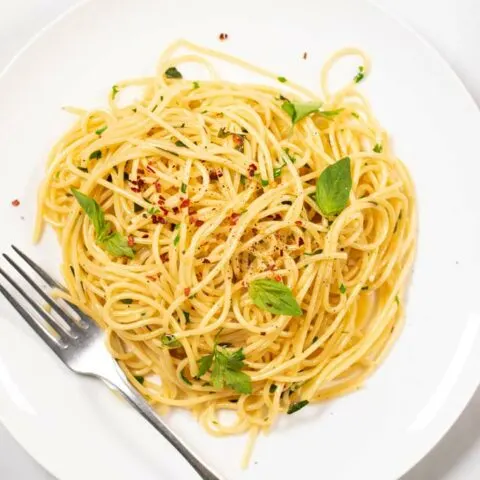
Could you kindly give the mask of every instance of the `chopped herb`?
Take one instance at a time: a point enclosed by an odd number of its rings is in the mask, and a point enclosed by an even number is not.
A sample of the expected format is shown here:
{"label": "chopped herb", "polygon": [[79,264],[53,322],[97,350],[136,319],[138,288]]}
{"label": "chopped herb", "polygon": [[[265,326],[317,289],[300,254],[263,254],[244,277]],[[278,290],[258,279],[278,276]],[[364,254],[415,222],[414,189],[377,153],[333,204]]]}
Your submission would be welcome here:
{"label": "chopped herb", "polygon": [[364,291],[365,291],[369,289],[369,287],[368,286],[364,286],[360,289]]}
{"label": "chopped herb", "polygon": [[155,207],[150,207],[147,211],[148,214],[150,215],[154,215],[159,213],[159,210]]}
{"label": "chopped herb", "polygon": [[339,288],[341,294],[342,292],[342,294],[346,293],[346,286],[342,283]]}
{"label": "chopped herb", "polygon": [[296,316],[302,315],[302,311],[291,290],[281,282],[268,279],[258,279],[250,282],[248,289],[249,294],[254,304],[260,308],[274,314]]}
{"label": "chopped herb", "polygon": [[284,151],[284,152],[288,160],[289,160],[294,164],[296,161],[296,157],[295,157],[291,154],[290,153],[290,149],[288,148],[282,150]]}
{"label": "chopped herb", "polygon": [[243,185],[247,184],[246,183],[246,179],[247,177],[245,175],[241,174],[240,179],[240,183]]}
{"label": "chopped herb", "polygon": [[226,130],[223,126],[218,132],[217,136],[219,137],[217,138],[225,138],[229,136],[230,134],[230,132],[226,131]]}
{"label": "chopped herb", "polygon": [[181,191],[182,193],[186,193],[187,189],[187,185],[186,184],[182,182],[181,187]]}
{"label": "chopped herb", "polygon": [[132,108],[132,112],[135,113],[137,112],[137,108]]}
{"label": "chopped herb", "polygon": [[142,376],[134,376],[134,377],[138,383],[140,383],[142,386],[144,383],[144,377]]}
{"label": "chopped herb", "polygon": [[91,221],[93,223],[96,235],[96,242],[107,250],[112,256],[128,256],[129,258],[133,258],[134,252],[132,248],[128,246],[128,240],[118,232],[112,232],[112,225],[105,220],[105,214],[97,202],[93,199],[80,192],[79,190],[72,188],[72,192],[79,204]]}
{"label": "chopped herb", "polygon": [[313,344],[317,341],[319,337],[318,336],[314,336],[314,338],[312,340],[312,344]]}
{"label": "chopped herb", "polygon": [[133,300],[129,298],[125,298],[127,299],[120,299],[121,303],[129,305],[133,303]]}
{"label": "chopped herb", "polygon": [[261,179],[261,184],[264,188],[265,187],[269,185],[269,181],[265,179]]}
{"label": "chopped herb", "polygon": [[360,118],[360,115],[356,112],[352,112],[352,114],[351,112],[352,116],[358,119]]}
{"label": "chopped herb", "polygon": [[200,88],[200,85],[198,81],[194,81],[193,84],[193,89],[197,89]]}
{"label": "chopped herb", "polygon": [[165,334],[161,337],[161,341],[163,345],[169,348],[176,348],[181,347],[181,344],[173,334]]}
{"label": "chopped herb", "polygon": [[180,373],[180,376],[183,381],[188,385],[192,385],[192,382],[185,376],[184,371],[186,369],[182,369]]}
{"label": "chopped herb", "polygon": [[312,252],[305,252],[304,255],[310,256],[319,254],[323,253],[323,249],[318,249]]}
{"label": "chopped herb", "polygon": [[180,234],[177,234],[175,238],[174,237],[173,245],[176,247],[178,245],[180,238]]}
{"label": "chopped herb", "polygon": [[165,72],[166,77],[168,78],[172,78],[179,79],[183,78],[182,74],[178,71],[176,67],[172,66],[174,67],[169,67]]}
{"label": "chopped herb", "polygon": [[116,85],[115,84],[112,88],[112,99],[116,99],[115,98],[119,91],[119,87]]}
{"label": "chopped herb", "polygon": [[186,146],[182,141],[178,140],[175,143],[176,146],[179,147],[186,147]]}
{"label": "chopped herb", "polygon": [[395,296],[395,302],[398,304],[396,305],[400,305],[400,301],[398,295]]}
{"label": "chopped herb", "polygon": [[364,77],[364,66],[359,66],[358,69],[358,71],[356,75],[353,80],[354,80],[355,83],[359,83]]}
{"label": "chopped herb", "polygon": [[352,184],[350,165],[350,158],[346,157],[329,166],[324,170],[318,179],[316,186],[316,202],[322,213],[327,216],[339,214],[347,205]]}
{"label": "chopped herb", "polygon": [[89,159],[100,159],[102,157],[102,153],[101,150],[96,150],[90,154]]}
{"label": "chopped herb", "polygon": [[190,323],[190,313],[185,311],[182,311],[183,314],[185,318],[186,323]]}
{"label": "chopped herb", "polygon": [[96,130],[95,132],[97,135],[101,135],[104,131],[105,132],[108,127],[109,126],[106,126],[102,127]]}
{"label": "chopped herb", "polygon": [[155,110],[158,108],[158,104],[156,104],[152,109],[151,111],[152,113],[156,111]]}
{"label": "chopped herb", "polygon": [[292,414],[298,411],[310,403],[309,402],[308,400],[303,400],[296,403],[290,405],[287,411],[287,414]]}
{"label": "chopped herb", "polygon": [[204,356],[197,362],[199,367],[199,369],[198,373],[196,377],[198,379],[204,375],[211,367],[213,360],[213,354],[209,354],[209,355]]}
{"label": "chopped herb", "polygon": [[274,167],[273,172],[273,177],[276,178],[280,177],[283,167],[287,164],[284,164],[279,167]]}
{"label": "chopped herb", "polygon": [[328,111],[319,111],[318,113],[322,116],[327,119],[331,119],[342,112],[345,109],[341,108],[340,109]]}
{"label": "chopped herb", "polygon": [[382,145],[377,143],[373,148],[373,151],[377,153],[381,153],[383,149],[383,146]]}
{"label": "chopped herb", "polygon": [[270,384],[269,391],[270,393],[274,393],[277,390],[278,386],[274,384],[272,384],[271,386]]}
{"label": "chopped herb", "polygon": [[134,212],[136,213],[140,212],[144,210],[142,206],[137,204],[138,203],[134,203]]}
{"label": "chopped herb", "polygon": [[86,173],[88,173],[89,172],[88,168],[79,166],[78,168],[77,166],[78,169]]}
{"label": "chopped herb", "polygon": [[288,80],[284,77],[282,76],[278,76],[280,77],[277,77],[277,80],[282,83],[286,83],[287,81]]}

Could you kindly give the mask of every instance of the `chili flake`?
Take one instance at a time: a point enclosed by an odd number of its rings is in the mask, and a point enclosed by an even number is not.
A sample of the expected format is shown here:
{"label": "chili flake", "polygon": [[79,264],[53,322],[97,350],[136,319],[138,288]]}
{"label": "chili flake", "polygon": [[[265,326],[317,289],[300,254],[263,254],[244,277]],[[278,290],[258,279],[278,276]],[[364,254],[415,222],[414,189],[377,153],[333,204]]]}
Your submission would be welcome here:
{"label": "chili flake", "polygon": [[185,199],[181,202],[180,207],[181,208],[185,208],[189,206],[190,204],[190,199]]}
{"label": "chili flake", "polygon": [[228,34],[226,33],[220,33],[219,36],[219,40],[224,41],[228,39]]}
{"label": "chili flake", "polygon": [[133,235],[129,235],[128,238],[128,245],[129,247],[133,247],[135,243],[135,241]]}
{"label": "chili flake", "polygon": [[187,295],[187,298],[190,294],[191,289],[187,287],[187,288],[184,289],[184,293],[186,297]]}
{"label": "chili flake", "polygon": [[11,202],[12,206],[16,207],[20,205],[20,201],[17,199],[16,199]]}

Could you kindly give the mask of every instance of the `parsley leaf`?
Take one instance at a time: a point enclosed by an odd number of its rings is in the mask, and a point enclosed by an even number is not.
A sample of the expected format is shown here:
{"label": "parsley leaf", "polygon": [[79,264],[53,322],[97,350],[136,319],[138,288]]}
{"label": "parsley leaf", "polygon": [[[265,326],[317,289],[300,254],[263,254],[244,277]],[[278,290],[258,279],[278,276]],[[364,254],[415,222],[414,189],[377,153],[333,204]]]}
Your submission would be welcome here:
{"label": "parsley leaf", "polygon": [[373,151],[376,153],[381,153],[383,151],[383,147],[382,145],[377,143],[373,148]]}
{"label": "parsley leaf", "polygon": [[180,234],[177,234],[174,239],[173,244],[176,247],[178,244],[180,240]]}
{"label": "parsley leaf", "polygon": [[96,235],[96,242],[107,250],[111,254],[115,256],[127,256],[133,259],[134,253],[132,248],[128,246],[128,240],[119,233],[111,231],[112,227],[110,223],[105,220],[105,214],[99,205],[95,200],[80,192],[79,190],[72,188],[72,193],[85,213],[93,223]]}
{"label": "parsley leaf", "polygon": [[284,77],[282,76],[278,76],[280,77],[277,77],[277,80],[282,83],[286,83],[287,81],[288,80]]}
{"label": "parsley leaf", "polygon": [[287,411],[287,414],[292,414],[298,411],[310,403],[309,402],[308,400],[303,400],[296,403],[290,405]]}
{"label": "parsley leaf", "polygon": [[164,334],[161,338],[161,340],[162,344],[168,348],[176,348],[181,347],[181,344],[173,334]]}
{"label": "parsley leaf", "polygon": [[89,159],[100,159],[102,157],[102,153],[101,150],[96,150],[90,154]]}
{"label": "parsley leaf", "polygon": [[266,179],[261,179],[261,184],[264,188],[265,187],[269,185],[269,181]]}
{"label": "parsley leaf", "polygon": [[339,213],[346,207],[352,185],[350,166],[350,157],[345,157],[325,169],[317,180],[316,189],[316,202],[322,213],[327,216],[335,215]]}
{"label": "parsley leaf", "polygon": [[186,147],[186,146],[182,141],[178,140],[175,143],[176,146],[179,147]]}
{"label": "parsley leaf", "polygon": [[200,85],[198,81],[194,81],[193,84],[193,89],[197,89],[200,88]]}
{"label": "parsley leaf", "polygon": [[172,78],[179,79],[183,78],[182,74],[179,72],[175,66],[171,66],[173,67],[169,67],[165,72],[166,77],[168,78]]}
{"label": "parsley leaf", "polygon": [[199,370],[196,378],[199,378],[205,374],[211,367],[213,360],[213,354],[209,354],[209,355],[204,356],[197,362],[199,366]]}
{"label": "parsley leaf", "polygon": [[140,383],[142,386],[144,383],[144,377],[142,376],[134,376],[134,377],[138,383]]}
{"label": "parsley leaf", "polygon": [[340,293],[345,294],[346,292],[346,287],[342,282],[339,287]]}
{"label": "parsley leaf", "polygon": [[119,91],[119,87],[117,85],[113,85],[115,86],[112,86],[112,99],[116,99],[115,98]]}
{"label": "parsley leaf", "polygon": [[108,127],[109,126],[106,126],[102,127],[96,130],[95,132],[97,135],[101,135]]}
{"label": "parsley leaf", "polygon": [[254,304],[263,310],[276,314],[283,315],[298,316],[303,313],[291,290],[283,283],[268,279],[258,279],[253,281],[249,285],[249,294]]}
{"label": "parsley leaf", "polygon": [[356,75],[353,80],[354,80],[355,83],[359,83],[364,77],[364,66],[359,66],[358,69],[358,71]]}
{"label": "parsley leaf", "polygon": [[328,119],[331,119],[342,112],[345,109],[341,108],[339,109],[327,111],[319,111],[318,113],[322,116]]}
{"label": "parsley leaf", "polygon": [[182,311],[183,314],[185,318],[186,323],[190,323],[190,313],[186,311]]}
{"label": "parsley leaf", "polygon": [[269,393],[273,393],[277,390],[278,386],[275,384],[271,384],[269,388]]}
{"label": "parsley leaf", "polygon": [[186,193],[187,189],[187,185],[186,184],[182,182],[181,185],[181,191],[182,193]]}

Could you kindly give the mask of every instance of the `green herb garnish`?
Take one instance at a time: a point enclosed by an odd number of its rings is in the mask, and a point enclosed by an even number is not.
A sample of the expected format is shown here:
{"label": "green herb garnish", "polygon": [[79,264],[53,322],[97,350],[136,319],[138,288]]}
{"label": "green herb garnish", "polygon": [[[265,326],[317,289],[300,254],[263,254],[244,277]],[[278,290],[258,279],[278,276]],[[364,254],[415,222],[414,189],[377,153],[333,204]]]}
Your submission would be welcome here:
{"label": "green herb garnish", "polygon": [[261,179],[261,184],[264,188],[265,187],[269,185],[269,181],[265,179]]}
{"label": "green herb garnish", "polygon": [[350,166],[350,158],[346,157],[329,166],[323,171],[318,180],[316,186],[316,202],[322,213],[327,216],[335,215],[341,212],[346,206],[348,202],[349,195],[352,185]]}
{"label": "green herb garnish", "polygon": [[182,141],[178,140],[175,143],[176,146],[179,147],[186,147],[186,146]]}
{"label": "green herb garnish", "polygon": [[101,150],[96,150],[90,154],[89,159],[100,159],[102,157],[102,153]]}
{"label": "green herb garnish", "polygon": [[177,234],[174,239],[173,244],[176,247],[178,244],[180,240],[180,234]]}
{"label": "green herb garnish", "polygon": [[296,316],[301,315],[302,311],[291,290],[285,285],[283,283],[268,279],[258,279],[251,282],[249,286],[249,294],[254,304],[263,310],[269,311],[274,314]]}
{"label": "green herb garnish", "polygon": [[181,185],[181,191],[182,193],[186,193],[187,189],[187,185],[186,184],[182,182]]}
{"label": "green herb garnish", "polygon": [[144,377],[142,376],[134,376],[134,377],[138,383],[140,383],[142,386],[144,383]]}
{"label": "green herb garnish", "polygon": [[183,381],[188,385],[192,385],[192,382],[185,376],[184,371],[186,369],[182,369],[180,373],[180,376]]}
{"label": "green herb garnish", "polygon": [[144,208],[140,205],[139,205],[136,203],[134,203],[134,212],[137,213],[138,213],[144,210]]}
{"label": "green herb garnish", "polygon": [[310,403],[309,402],[308,400],[303,400],[296,403],[290,405],[287,411],[287,414],[292,414],[298,411]]}
{"label": "green herb garnish", "polygon": [[112,88],[112,99],[116,99],[115,98],[119,91],[119,87],[116,85],[115,84]]}
{"label": "green herb garnish", "polygon": [[173,334],[164,334],[161,338],[161,340],[162,344],[168,348],[176,348],[181,347],[181,344]]}
{"label": "green herb garnish", "polygon": [[346,293],[346,287],[343,283],[341,285],[340,283],[339,289],[341,294],[342,292],[342,294]]}
{"label": "green herb garnish", "polygon": [[93,199],[80,192],[79,190],[72,188],[72,193],[85,213],[93,223],[96,235],[96,242],[107,250],[107,252],[114,256],[126,256],[133,259],[134,253],[132,248],[128,246],[128,240],[118,232],[112,232],[112,225],[105,220],[105,214],[97,202]]}
{"label": "green herb garnish", "polygon": [[198,81],[194,81],[193,84],[193,89],[197,89],[200,88],[200,85]]}
{"label": "green herb garnish", "polygon": [[77,168],[82,171],[86,173],[90,172],[89,171],[88,168],[79,166]]}
{"label": "green herb garnish", "polygon": [[284,77],[282,76],[278,76],[280,77],[277,77],[277,80],[282,83],[286,83],[287,81],[288,80]]}
{"label": "green herb garnish", "polygon": [[158,104],[156,104],[152,109],[151,111],[152,113],[156,111],[155,110],[158,108]]}
{"label": "green herb garnish", "polygon": [[323,249],[318,249],[312,252],[304,252],[304,255],[309,256],[311,256],[323,253]]}
{"label": "green herb garnish", "polygon": [[171,67],[169,67],[165,72],[165,76],[168,78],[172,78],[179,79],[183,78],[182,74],[179,72],[175,66]]}
{"label": "green herb garnish", "polygon": [[356,75],[353,80],[354,80],[355,83],[359,83],[364,77],[364,66],[359,66],[358,69],[358,71]]}
{"label": "green herb garnish", "polygon": [[295,102],[285,101],[282,105],[282,109],[290,116],[293,126],[304,118],[313,113],[318,111],[323,104],[324,103],[320,101],[316,102]]}
{"label": "green herb garnish", "polygon": [[185,318],[186,323],[190,323],[190,313],[186,311],[182,311],[183,314]]}
{"label": "green herb garnish", "polygon": [[108,127],[109,126],[106,126],[102,127],[96,130],[95,132],[97,135],[101,135]]}
{"label": "green herb garnish", "polygon": [[129,298],[125,298],[127,299],[120,299],[121,303],[129,305],[133,303],[133,300]]}
{"label": "green herb garnish", "polygon": [[269,389],[269,393],[273,393],[277,390],[278,386],[274,384],[270,385]]}
{"label": "green herb garnish", "polygon": [[398,304],[396,305],[400,305],[400,301],[398,295],[395,296],[395,302]]}
{"label": "green herb garnish", "polygon": [[243,185],[247,184],[246,183],[246,179],[247,177],[245,175],[241,174],[240,179],[240,183]]}
{"label": "green herb garnish", "polygon": [[381,153],[383,151],[383,147],[382,145],[377,143],[373,148],[373,151],[376,153]]}

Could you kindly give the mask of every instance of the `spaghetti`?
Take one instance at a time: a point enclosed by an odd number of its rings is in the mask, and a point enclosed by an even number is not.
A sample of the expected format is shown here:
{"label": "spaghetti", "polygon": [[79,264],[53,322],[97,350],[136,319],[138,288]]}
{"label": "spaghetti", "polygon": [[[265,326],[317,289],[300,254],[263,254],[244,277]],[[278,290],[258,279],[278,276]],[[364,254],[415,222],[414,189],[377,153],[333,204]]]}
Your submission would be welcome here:
{"label": "spaghetti", "polygon": [[[106,331],[109,349],[138,390],[162,413],[169,407],[189,408],[211,434],[224,435],[250,431],[253,436],[272,425],[281,412],[293,413],[310,402],[318,402],[356,390],[382,359],[400,329],[405,284],[414,256],[416,218],[413,185],[405,166],[393,155],[387,135],[373,115],[368,103],[355,86],[370,69],[367,57],[355,48],[341,51],[327,62],[321,74],[323,104],[308,90],[240,60],[181,40],[169,47],[161,57],[156,76],[121,82],[112,88],[107,111],[70,109],[79,119],[51,151],[46,178],[40,189],[37,239],[45,221],[57,230],[63,253],[63,271],[68,293],[58,292],[97,321]],[[236,84],[220,80],[208,57],[230,62],[266,77],[273,86]],[[362,64],[355,78],[343,88],[331,94],[327,77],[336,60],[346,55],[359,55]],[[210,72],[210,81],[193,81],[182,78],[182,64],[198,62]],[[122,106],[120,100],[131,86],[143,90],[141,99]],[[235,412],[235,420],[226,422],[217,415],[224,409]],[[339,200],[343,194],[345,204],[327,208]],[[344,184],[334,197],[337,181]],[[189,48],[189,54],[178,54],[180,48]],[[282,310],[286,301],[293,310]]]}

